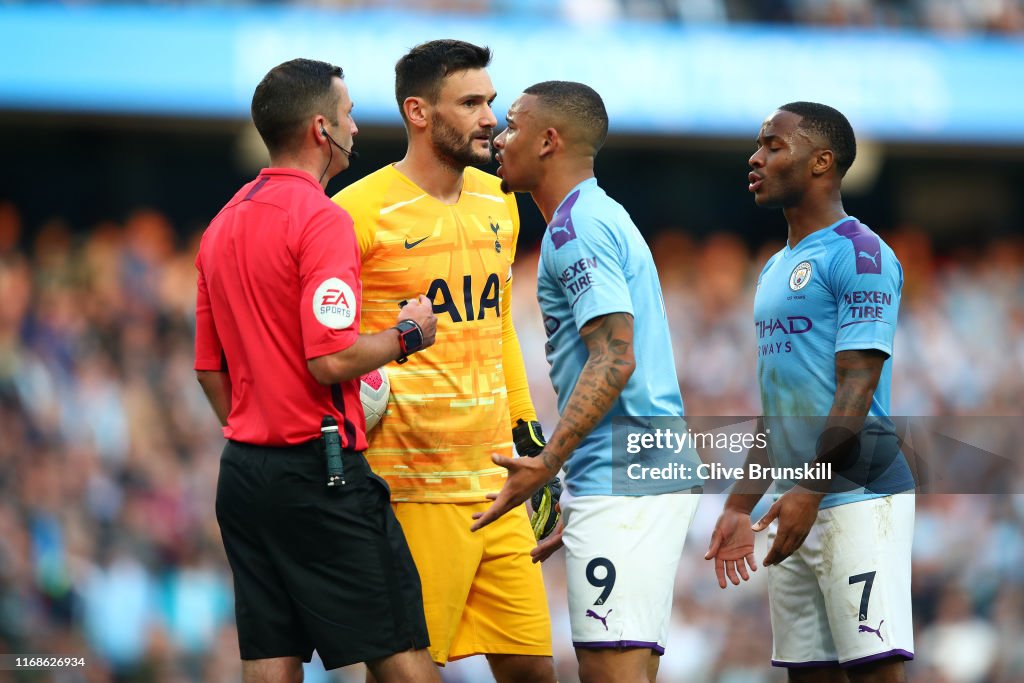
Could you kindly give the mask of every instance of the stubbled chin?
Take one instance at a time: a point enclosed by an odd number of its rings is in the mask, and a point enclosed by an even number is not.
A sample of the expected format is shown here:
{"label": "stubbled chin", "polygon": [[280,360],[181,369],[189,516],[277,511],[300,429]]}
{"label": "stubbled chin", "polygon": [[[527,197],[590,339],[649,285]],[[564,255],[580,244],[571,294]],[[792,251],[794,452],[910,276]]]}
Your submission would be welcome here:
{"label": "stubbled chin", "polygon": [[507,194],[511,194],[510,185],[509,187],[508,181],[503,178],[500,183],[500,188],[503,193]]}

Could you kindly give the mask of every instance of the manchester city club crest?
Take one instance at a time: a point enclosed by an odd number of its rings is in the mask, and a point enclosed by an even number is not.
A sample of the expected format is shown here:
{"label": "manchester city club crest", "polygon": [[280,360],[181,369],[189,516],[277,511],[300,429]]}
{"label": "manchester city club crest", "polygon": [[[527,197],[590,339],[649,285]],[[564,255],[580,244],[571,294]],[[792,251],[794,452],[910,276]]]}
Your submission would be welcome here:
{"label": "manchester city club crest", "polygon": [[809,281],[812,274],[812,268],[811,263],[807,261],[803,261],[796,266],[790,275],[789,285],[792,291],[797,291],[803,288]]}

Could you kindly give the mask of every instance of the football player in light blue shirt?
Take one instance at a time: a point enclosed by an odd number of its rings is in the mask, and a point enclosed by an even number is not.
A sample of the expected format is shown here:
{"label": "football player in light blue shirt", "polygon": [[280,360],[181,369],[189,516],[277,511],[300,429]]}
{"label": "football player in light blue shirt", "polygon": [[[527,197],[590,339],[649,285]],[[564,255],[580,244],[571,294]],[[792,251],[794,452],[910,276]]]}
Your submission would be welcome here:
{"label": "football player in light blue shirt", "polygon": [[844,212],[840,190],[842,179],[856,156],[853,128],[839,111],[818,103],[796,102],[782,106],[763,122],[750,163],[749,188],[759,206],[783,209],[789,230],[787,246],[769,259],[758,280],[754,316],[766,448],[750,450],[747,462],[795,468],[806,463],[832,464],[832,477],[825,482],[779,480],[783,493],[753,527],[749,513],[772,481],[742,482],[734,488],[717,523],[706,559],[714,559],[720,587],[746,580],[755,566],[752,535],[777,520],[773,543],[766,557],[773,628],[773,664],[801,671],[799,681],[904,682],[903,660],[914,657],[910,593],[910,554],[914,516],[913,495],[896,495],[915,487],[889,414],[893,343],[904,272],[892,250],[871,230]]}
{"label": "football player in light blue shirt", "polygon": [[[546,348],[551,380],[558,397],[559,414],[566,414],[570,398],[590,356],[582,331],[589,322],[610,314],[632,317],[633,356],[644,360],[638,363],[609,410],[575,448],[566,465],[566,483],[572,495],[613,495],[612,480],[612,417],[639,416],[683,416],[683,408],[661,289],[651,252],[624,208],[605,193],[592,176],[575,186],[557,208],[543,237],[538,277],[538,297],[548,337]],[[676,490],[693,486],[692,482],[679,482]]]}
{"label": "football player in light blue shirt", "polygon": [[[540,544],[532,555],[543,560],[565,543],[570,623],[582,680],[652,680],[666,645],[675,579],[683,542],[700,496],[687,495],[697,479],[680,477],[662,486],[613,487],[615,466],[625,465],[614,458],[612,423],[624,420],[644,431],[654,418],[676,419],[675,429],[684,429],[683,409],[660,284],[650,250],[625,210],[598,186],[593,169],[594,157],[606,137],[608,118],[600,95],[584,84],[555,81],[533,85],[509,108],[507,128],[494,142],[504,191],[529,191],[548,224],[542,243],[538,277],[538,297],[548,338],[546,350],[561,417],[547,445],[536,458],[493,458],[509,470],[509,477],[490,508],[478,517],[477,529],[522,503],[565,465],[567,490],[562,496],[564,528]],[[682,449],[673,464],[699,462],[693,449]]]}
{"label": "football player in light blue shirt", "polygon": [[[772,256],[759,276],[754,306],[755,332],[757,337],[758,375],[765,427],[770,430],[769,459],[779,466],[798,466],[818,458],[817,447],[837,394],[837,353],[875,352],[885,355],[873,394],[868,395],[867,421],[860,435],[860,447],[852,467],[845,470],[833,465],[833,472],[842,484],[823,498],[818,507],[823,509],[846,503],[903,492],[915,486],[905,459],[899,455],[899,441],[889,417],[893,343],[903,281],[902,268],[894,253],[877,235],[853,217],[843,217]],[[795,481],[780,482],[785,490],[791,488]]]}

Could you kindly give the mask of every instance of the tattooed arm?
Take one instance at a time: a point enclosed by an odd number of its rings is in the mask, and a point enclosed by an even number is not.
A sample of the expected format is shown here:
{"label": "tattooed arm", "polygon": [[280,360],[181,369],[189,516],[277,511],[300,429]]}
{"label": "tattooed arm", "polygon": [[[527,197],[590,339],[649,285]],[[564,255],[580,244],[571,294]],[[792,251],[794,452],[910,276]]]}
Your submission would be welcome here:
{"label": "tattooed arm", "polygon": [[880,378],[883,366],[888,357],[883,351],[872,350],[851,350],[837,352],[835,358],[835,370],[837,387],[829,418],[841,416],[859,418],[858,424],[862,424],[869,411],[876,387]]}
{"label": "tattooed arm", "polygon": [[588,350],[589,356],[552,435],[540,456],[551,475],[557,473],[576,447],[601,421],[618,399],[635,368],[633,345],[633,317],[626,313],[615,313],[594,318],[581,328],[580,335]]}
{"label": "tattooed arm", "polygon": [[[836,391],[824,432],[819,440],[817,462],[830,462],[838,468],[851,464],[847,461],[852,454],[856,458],[855,446],[858,434],[869,411],[887,354],[876,350],[849,350],[837,352],[835,357]],[[795,487],[778,499],[763,518],[754,525],[754,531],[762,531],[774,519],[779,519],[776,539],[763,562],[766,566],[781,562],[801,546],[816,518],[819,504],[826,493]]]}
{"label": "tattooed arm", "polygon": [[884,363],[888,357],[885,353],[875,350],[849,350],[836,353],[835,360],[836,389],[831,409],[816,447],[816,458],[813,464],[826,463],[831,465],[833,471],[841,471],[855,464],[858,453],[857,446],[861,429],[868,414]]}
{"label": "tattooed arm", "polygon": [[486,511],[477,516],[472,530],[479,529],[525,501],[557,473],[576,447],[601,421],[618,399],[635,368],[633,345],[633,317],[626,313],[612,313],[595,318],[580,328],[580,335],[587,348],[589,355],[554,432],[538,457],[514,459],[495,456],[493,461],[509,469],[509,476],[501,492],[494,497],[494,504]]}

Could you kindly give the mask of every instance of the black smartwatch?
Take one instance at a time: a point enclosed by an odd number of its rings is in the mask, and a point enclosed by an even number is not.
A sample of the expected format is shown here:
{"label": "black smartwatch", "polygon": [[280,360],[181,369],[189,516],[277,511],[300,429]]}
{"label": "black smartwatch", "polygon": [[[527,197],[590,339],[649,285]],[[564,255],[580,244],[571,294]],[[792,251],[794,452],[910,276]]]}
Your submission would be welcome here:
{"label": "black smartwatch", "polygon": [[404,363],[408,360],[408,356],[423,348],[423,339],[422,330],[416,322],[411,320],[403,320],[393,327],[398,331],[398,338],[401,351],[401,355],[395,360],[400,364]]}

